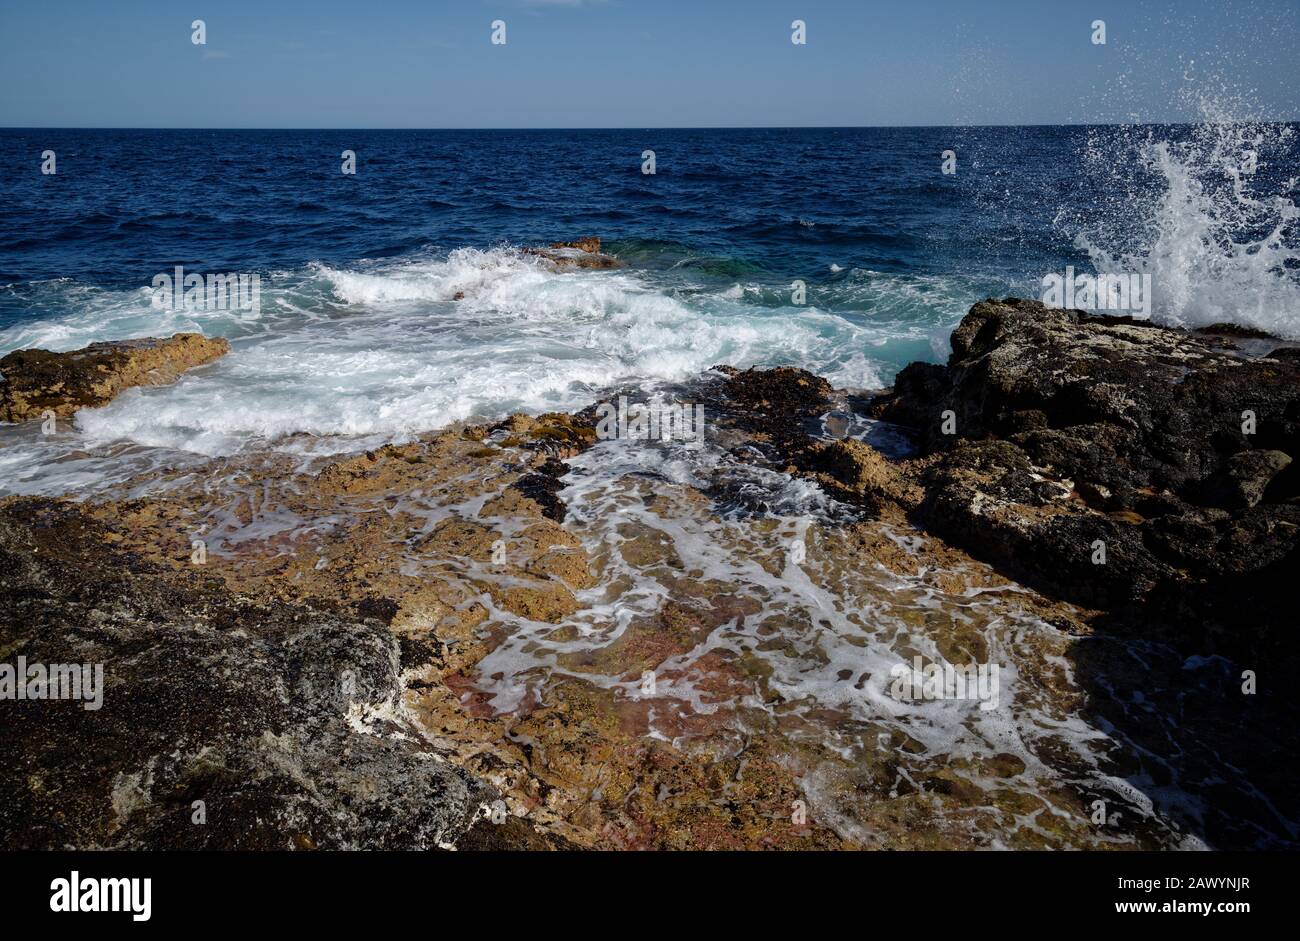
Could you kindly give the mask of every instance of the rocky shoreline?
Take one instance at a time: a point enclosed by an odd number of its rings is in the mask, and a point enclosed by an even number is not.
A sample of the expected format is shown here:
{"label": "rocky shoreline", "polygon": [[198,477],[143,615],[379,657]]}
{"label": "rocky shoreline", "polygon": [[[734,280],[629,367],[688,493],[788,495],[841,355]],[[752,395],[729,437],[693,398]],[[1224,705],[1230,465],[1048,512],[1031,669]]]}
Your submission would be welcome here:
{"label": "rocky shoreline", "polygon": [[1131,625],[1197,647],[1199,652],[1288,668],[1298,653],[1293,637],[1295,603],[1288,576],[1300,571],[1300,465],[1300,366],[1293,347],[1283,345],[1264,355],[1243,355],[1232,338],[1216,333],[1190,334],[1137,322],[1044,308],[1039,302],[1013,300],[977,303],[953,334],[948,365],[913,363],[900,373],[894,387],[867,405],[870,415],[914,431],[919,453],[909,461],[890,464],[860,442],[805,446],[794,462],[840,492],[873,505],[894,502],[920,527],[1050,596],[1107,612],[1107,622]]}
{"label": "rocky shoreline", "polygon": [[[1297,844],[1300,807],[1290,766],[1298,724],[1282,678],[1295,657],[1290,576],[1300,571],[1300,363],[1289,350],[1256,350],[1238,337],[1193,334],[1009,300],[978,303],[954,332],[948,365],[911,364],[887,392],[864,401],[801,369],[714,370],[690,388],[710,414],[710,434],[736,466],[817,487],[838,506],[804,535],[827,583],[887,579],[918,595],[916,622],[950,658],[994,659],[985,634],[961,625],[971,598],[990,598],[993,618],[1051,625],[1019,637],[1017,673],[1063,726],[1081,715],[1124,745],[1085,763],[1048,732],[1025,747],[933,756],[915,732],[834,715],[832,728],[873,746],[845,759],[810,743],[769,663],[703,643],[758,613],[717,574],[693,568],[635,513],[689,509],[711,527],[739,506],[753,533],[769,536],[770,497],[730,471],[687,487],[628,473],[614,499],[627,518],[614,538],[595,539],[564,498],[575,460],[598,444],[594,409],[454,428],[304,469],[277,454],[213,460],[201,473],[177,470],[154,497],[86,502],[18,497],[0,500],[0,660],[106,664],[105,706],[91,713],[72,703],[8,702],[0,739],[9,760],[0,781],[0,840],[12,847],[304,848],[758,848],[1169,847],[1186,838],[1212,847]],[[1092,821],[1096,771],[1154,793],[1176,784],[1202,802],[1108,834]],[[585,615],[628,591],[628,565],[672,588],[653,615],[622,624],[611,640],[576,648]],[[554,646],[553,669],[506,710],[488,703],[514,625],[527,625],[526,647]],[[697,709],[672,713],[652,696],[628,693],[647,671],[686,675],[704,695]],[[17,416],[55,406],[18,372],[41,357],[0,360]],[[823,433],[827,415],[871,416],[871,433],[850,438]],[[938,632],[925,618],[935,596],[959,613]],[[553,247],[557,264],[596,247],[577,243]],[[1258,676],[1258,691],[1241,694],[1242,670]],[[1222,766],[1241,769],[1243,785],[1221,781]],[[793,642],[776,632],[763,637],[764,651]],[[1194,697],[1180,671],[1197,673]]]}

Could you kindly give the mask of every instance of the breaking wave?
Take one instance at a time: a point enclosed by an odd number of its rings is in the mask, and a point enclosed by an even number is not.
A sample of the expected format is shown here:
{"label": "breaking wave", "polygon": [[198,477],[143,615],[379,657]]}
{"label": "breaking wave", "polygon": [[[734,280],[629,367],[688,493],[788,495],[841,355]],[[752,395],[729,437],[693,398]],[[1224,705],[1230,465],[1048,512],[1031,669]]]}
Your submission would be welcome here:
{"label": "breaking wave", "polygon": [[1102,181],[1101,213],[1078,232],[1076,246],[1087,253],[1098,272],[1150,274],[1153,294],[1153,319],[1164,324],[1192,328],[1226,321],[1290,339],[1300,338],[1300,216],[1295,126],[1239,117],[1247,109],[1236,99],[1206,99],[1198,103],[1202,121],[1189,126],[1097,129],[1090,144],[1090,165]]}
{"label": "breaking wave", "polygon": [[[536,258],[508,246],[485,250],[466,248],[336,267],[324,264],[262,275],[262,310],[254,320],[233,311],[156,309],[148,288],[115,291],[66,281],[22,285],[25,304],[46,314],[0,330],[0,352],[27,347],[69,350],[97,341],[192,331],[230,338],[232,353],[166,387],[128,390],[106,407],[78,412],[79,445],[94,449],[116,442],[215,455],[268,446],[291,450],[333,448],[322,436],[397,440],[463,420],[489,420],[514,412],[576,409],[591,403],[602,390],[679,382],[723,363],[739,366],[796,364],[823,375],[840,387],[877,388],[905,361],[930,354],[931,340],[950,326],[941,318],[916,316],[942,286],[855,269],[798,307],[775,285],[685,281],[638,269],[556,271]],[[950,305],[954,320],[968,300],[953,292]]]}

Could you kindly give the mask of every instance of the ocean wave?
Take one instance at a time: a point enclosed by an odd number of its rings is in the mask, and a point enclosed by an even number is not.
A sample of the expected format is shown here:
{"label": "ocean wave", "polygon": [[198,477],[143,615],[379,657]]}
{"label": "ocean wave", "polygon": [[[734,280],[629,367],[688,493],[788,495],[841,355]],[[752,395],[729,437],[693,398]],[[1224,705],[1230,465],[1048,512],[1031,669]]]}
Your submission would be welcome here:
{"label": "ocean wave", "polygon": [[839,386],[878,387],[887,371],[872,330],[826,309],[756,302],[746,292],[704,291],[688,294],[644,271],[557,271],[537,257],[504,245],[336,267],[319,262],[299,271],[264,273],[261,316],[245,321],[237,311],[157,310],[148,287],[115,292],[67,281],[44,285],[46,307],[66,312],[0,330],[0,350],[31,346],[70,350],[94,341],[195,330],[232,339],[230,354],[167,387],[132,389],[104,408],[79,412],[75,421],[85,447],[103,447],[116,441],[216,455],[253,447],[300,447],[290,436],[408,436],[462,420],[487,420],[520,410],[533,412],[584,407],[604,389],[639,385],[647,390],[694,376],[721,362],[740,366],[797,364],[821,373]]}

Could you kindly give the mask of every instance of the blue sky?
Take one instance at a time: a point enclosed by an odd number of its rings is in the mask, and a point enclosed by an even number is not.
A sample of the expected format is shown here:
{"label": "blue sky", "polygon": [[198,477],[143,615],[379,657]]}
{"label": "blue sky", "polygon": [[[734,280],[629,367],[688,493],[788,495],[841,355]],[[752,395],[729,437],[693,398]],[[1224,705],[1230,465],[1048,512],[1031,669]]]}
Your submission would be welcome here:
{"label": "blue sky", "polygon": [[[0,126],[364,128],[811,126],[1093,123],[1194,120],[1197,96],[1241,99],[1233,109],[1276,120],[1300,119],[1300,3],[1295,0],[634,0],[255,0],[124,0],[88,2],[0,0]],[[492,20],[505,19],[508,42],[500,47],[489,42]],[[807,45],[790,43],[793,19],[807,22]],[[206,21],[207,45],[192,45],[190,22]],[[1091,22],[1106,21],[1107,45],[1093,45]]]}

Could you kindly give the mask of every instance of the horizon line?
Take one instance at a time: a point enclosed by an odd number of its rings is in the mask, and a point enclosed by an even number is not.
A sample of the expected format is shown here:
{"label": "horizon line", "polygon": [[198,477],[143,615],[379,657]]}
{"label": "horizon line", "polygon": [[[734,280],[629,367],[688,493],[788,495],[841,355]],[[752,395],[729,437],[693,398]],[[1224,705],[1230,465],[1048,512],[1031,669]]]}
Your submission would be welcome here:
{"label": "horizon line", "polygon": [[0,131],[100,130],[115,131],[340,131],[346,132],[409,131],[423,132],[436,131],[458,132],[477,131],[517,132],[522,131],[644,131],[721,130],[890,130],[913,129],[997,129],[1078,127],[1170,127],[1224,124],[1300,124],[1300,117],[1294,118],[1259,118],[1236,122],[1180,121],[1021,123],[833,125],[692,125],[508,127],[435,127],[413,126],[363,127],[338,127],[199,126],[69,125],[0,125]]}

